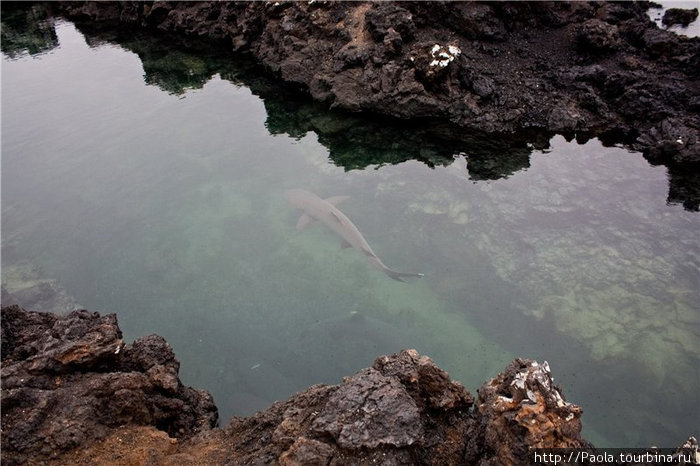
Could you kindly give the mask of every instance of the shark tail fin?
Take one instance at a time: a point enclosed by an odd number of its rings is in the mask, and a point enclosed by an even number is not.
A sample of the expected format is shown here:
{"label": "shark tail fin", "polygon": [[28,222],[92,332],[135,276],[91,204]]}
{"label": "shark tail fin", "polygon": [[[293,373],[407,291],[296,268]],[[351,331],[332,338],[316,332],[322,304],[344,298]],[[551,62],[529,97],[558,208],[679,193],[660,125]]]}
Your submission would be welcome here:
{"label": "shark tail fin", "polygon": [[415,277],[419,278],[425,275],[421,273],[410,273],[398,272],[388,268],[382,269],[386,275],[395,280],[402,282],[407,282],[402,277]]}

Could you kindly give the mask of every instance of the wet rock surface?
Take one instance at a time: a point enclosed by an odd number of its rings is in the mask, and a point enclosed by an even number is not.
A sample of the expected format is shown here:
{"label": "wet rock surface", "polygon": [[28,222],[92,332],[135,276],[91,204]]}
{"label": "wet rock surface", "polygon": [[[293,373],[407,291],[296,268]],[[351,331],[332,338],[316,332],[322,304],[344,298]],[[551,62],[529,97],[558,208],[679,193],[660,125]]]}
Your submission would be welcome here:
{"label": "wet rock surface", "polygon": [[547,365],[527,360],[515,360],[504,372],[480,388],[476,405],[473,397],[427,357],[410,350],[378,358],[372,366],[344,379],[340,385],[315,385],[248,418],[234,418],[225,429],[216,428],[217,411],[208,393],[182,386],[177,375],[179,365],[166,341],[152,334],[125,346],[114,314],[102,316],[82,310],[61,317],[50,313],[27,312],[15,305],[2,308],[2,460],[8,464],[49,461],[53,464],[305,464],[522,464],[531,446],[552,447],[589,446],[580,436],[580,408],[565,401],[558,387],[553,384]]}
{"label": "wet rock surface", "polygon": [[[506,133],[537,129],[611,137],[662,162],[700,163],[700,120],[693,106],[700,92],[696,76],[700,54],[700,40],[661,30],[646,16],[647,3],[567,2],[508,2],[486,3],[393,2],[157,3],[63,3],[62,10],[71,18],[130,25],[213,39],[252,56],[273,74],[334,108],[375,113],[402,118],[439,117],[468,129]],[[669,133],[669,140],[652,137],[653,132]]]}

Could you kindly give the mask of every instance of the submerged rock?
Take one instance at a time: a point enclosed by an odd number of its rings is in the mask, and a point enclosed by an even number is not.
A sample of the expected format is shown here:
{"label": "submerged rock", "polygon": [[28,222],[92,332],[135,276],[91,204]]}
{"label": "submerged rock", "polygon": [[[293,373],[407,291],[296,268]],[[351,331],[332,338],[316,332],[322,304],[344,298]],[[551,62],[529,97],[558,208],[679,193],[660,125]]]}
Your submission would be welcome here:
{"label": "submerged rock", "polygon": [[80,304],[56,280],[43,277],[37,268],[25,262],[2,267],[2,276],[1,297],[3,305],[16,304],[23,307],[45,312],[51,311],[65,313],[81,308]]}

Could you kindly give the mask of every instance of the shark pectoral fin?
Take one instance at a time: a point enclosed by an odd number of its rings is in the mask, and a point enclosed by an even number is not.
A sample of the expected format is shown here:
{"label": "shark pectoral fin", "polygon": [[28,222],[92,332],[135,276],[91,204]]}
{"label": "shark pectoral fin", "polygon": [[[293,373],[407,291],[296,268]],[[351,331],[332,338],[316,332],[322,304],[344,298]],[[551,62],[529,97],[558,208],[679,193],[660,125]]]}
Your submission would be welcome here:
{"label": "shark pectoral fin", "polygon": [[300,216],[296,227],[299,232],[304,230],[313,220],[314,219],[305,213]]}
{"label": "shark pectoral fin", "polygon": [[342,202],[350,198],[350,196],[334,196],[326,199],[324,200],[330,204],[336,206]]}
{"label": "shark pectoral fin", "polygon": [[343,224],[343,221],[335,212],[331,211],[331,215],[341,224]]}
{"label": "shark pectoral fin", "polygon": [[341,242],[341,249],[344,249],[352,247],[352,246],[349,242],[344,239]]}

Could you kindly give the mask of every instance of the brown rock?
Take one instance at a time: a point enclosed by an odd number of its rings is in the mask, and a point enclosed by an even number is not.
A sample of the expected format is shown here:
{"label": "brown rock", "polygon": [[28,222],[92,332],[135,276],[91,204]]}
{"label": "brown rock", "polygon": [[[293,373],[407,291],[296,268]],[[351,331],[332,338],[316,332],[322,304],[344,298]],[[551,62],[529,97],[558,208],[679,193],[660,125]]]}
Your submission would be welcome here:
{"label": "brown rock", "polygon": [[619,34],[618,27],[596,18],[593,18],[586,21],[579,27],[577,37],[577,45],[581,51],[592,53],[597,53],[610,51],[619,47],[621,42]]}
{"label": "brown rock", "polygon": [[[2,309],[2,459],[4,464],[45,464],[68,465],[107,464],[120,465],[149,464],[166,466],[228,464],[271,465],[455,465],[472,464],[485,466],[529,464],[530,448],[592,448],[580,435],[582,409],[566,401],[553,380],[547,363],[518,359],[480,389],[476,407],[470,394],[428,358],[411,349],[376,359],[373,366],[344,379],[340,386],[315,385],[248,418],[234,418],[225,429],[215,428],[216,410],[208,393],[181,386],[177,376],[179,365],[169,345],[161,337],[150,335],[124,347],[115,316],[77,311],[65,316],[32,312],[13,306]],[[691,438],[686,448],[697,452],[697,442]]]}
{"label": "brown rock", "polygon": [[75,311],[65,316],[25,311],[17,306],[2,307],[2,444],[3,460],[8,464],[22,464],[30,458],[35,461],[54,458],[66,451],[85,446],[109,435],[112,429],[121,425],[153,425],[175,437],[186,438],[200,430],[215,427],[218,412],[209,393],[182,386],[177,376],[178,364],[169,346],[162,338],[155,336],[146,337],[124,347],[114,314],[102,316],[84,311]]}
{"label": "brown rock", "polygon": [[299,437],[290,448],[283,453],[279,459],[280,465],[285,466],[323,466],[327,465],[332,457],[333,449],[328,445],[320,441],[308,439],[304,437]]}
{"label": "brown rock", "polygon": [[321,435],[330,434],[340,447],[348,449],[375,448],[381,445],[390,445],[396,447],[409,446],[421,440],[423,431],[417,406],[404,387],[396,378],[385,376],[375,369],[366,369],[347,379],[330,397],[327,403],[312,424],[313,431]]}
{"label": "brown rock", "polygon": [[560,389],[555,385],[547,363],[540,364],[531,360],[517,359],[508,366],[504,372],[482,386],[476,403],[477,411],[476,416],[479,420],[477,430],[471,440],[466,459],[476,461],[480,456],[479,465],[508,465],[529,464],[529,448],[591,448],[590,444],[580,437],[582,408],[565,401]]}

